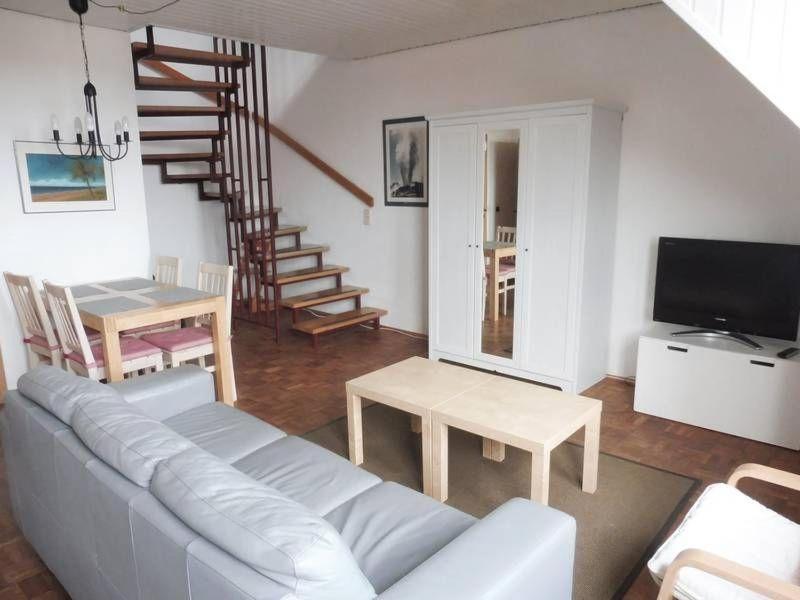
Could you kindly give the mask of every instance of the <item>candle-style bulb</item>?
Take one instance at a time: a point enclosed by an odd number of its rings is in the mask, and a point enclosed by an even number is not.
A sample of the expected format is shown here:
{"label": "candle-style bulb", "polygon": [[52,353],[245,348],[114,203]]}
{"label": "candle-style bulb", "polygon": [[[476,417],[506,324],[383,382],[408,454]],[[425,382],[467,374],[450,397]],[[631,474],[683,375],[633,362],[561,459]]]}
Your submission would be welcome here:
{"label": "candle-style bulb", "polygon": [[122,128],[124,132],[128,132],[129,130],[129,124],[128,120],[126,116],[123,116],[122,121]]}
{"label": "candle-style bulb", "polygon": [[78,135],[82,135],[83,131],[83,125],[81,120],[78,116],[74,120],[74,127],[76,136]]}
{"label": "candle-style bulb", "polygon": [[116,136],[121,136],[122,130],[122,125],[119,121],[115,121],[114,126],[114,131]]}
{"label": "candle-style bulb", "polygon": [[94,119],[91,113],[87,111],[85,118],[85,121],[87,132],[92,133],[94,132]]}
{"label": "candle-style bulb", "polygon": [[53,114],[51,117],[51,128],[54,132],[59,130],[59,125],[57,117]]}

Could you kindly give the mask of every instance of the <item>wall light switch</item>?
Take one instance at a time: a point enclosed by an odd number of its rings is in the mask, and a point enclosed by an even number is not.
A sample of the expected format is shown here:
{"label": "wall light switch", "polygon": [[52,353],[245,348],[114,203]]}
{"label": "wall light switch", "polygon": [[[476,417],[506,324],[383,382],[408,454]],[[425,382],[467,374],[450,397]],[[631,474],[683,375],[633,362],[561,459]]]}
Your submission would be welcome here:
{"label": "wall light switch", "polygon": [[372,210],[369,208],[365,208],[363,211],[363,224],[367,226],[371,225],[372,223]]}

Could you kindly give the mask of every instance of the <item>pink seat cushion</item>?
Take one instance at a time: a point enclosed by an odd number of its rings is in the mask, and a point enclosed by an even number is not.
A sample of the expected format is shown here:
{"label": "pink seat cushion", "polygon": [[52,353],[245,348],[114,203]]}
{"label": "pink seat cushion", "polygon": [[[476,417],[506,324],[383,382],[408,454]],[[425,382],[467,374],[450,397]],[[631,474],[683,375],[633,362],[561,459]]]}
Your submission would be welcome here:
{"label": "pink seat cushion", "polygon": [[84,325],[84,330],[90,343],[100,340],[102,336],[100,332],[94,329]]}
{"label": "pink seat cushion", "polygon": [[[143,357],[157,355],[161,353],[161,349],[141,339],[130,337],[122,337],[120,340],[120,347],[123,362]],[[86,366],[104,367],[103,345],[95,345],[91,347],[94,363]],[[84,365],[84,358],[78,353],[73,352],[67,355],[67,359]]]}
{"label": "pink seat cushion", "polygon": [[212,343],[212,336],[210,330],[205,327],[192,327],[144,335],[141,339],[145,340],[151,344],[167,351],[174,352]]}
{"label": "pink seat cushion", "polygon": [[59,349],[59,345],[50,346],[46,338],[36,335],[31,336],[31,337],[24,340],[25,342],[51,351]]}
{"label": "pink seat cushion", "polygon": [[[499,274],[506,275],[510,273],[515,272],[517,266],[507,264],[499,263]],[[486,276],[490,278],[491,272],[491,267],[486,267]]]}

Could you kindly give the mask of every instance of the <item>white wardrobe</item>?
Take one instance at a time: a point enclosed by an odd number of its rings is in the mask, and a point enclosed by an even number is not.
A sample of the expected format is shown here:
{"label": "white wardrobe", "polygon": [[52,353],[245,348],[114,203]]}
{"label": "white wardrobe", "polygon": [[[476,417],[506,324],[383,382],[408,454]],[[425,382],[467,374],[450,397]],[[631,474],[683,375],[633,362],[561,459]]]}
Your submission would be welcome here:
{"label": "white wardrobe", "polygon": [[605,377],[607,364],[622,112],[585,100],[435,117],[430,119],[429,300],[429,354],[432,359],[443,359],[522,377],[578,393]]}

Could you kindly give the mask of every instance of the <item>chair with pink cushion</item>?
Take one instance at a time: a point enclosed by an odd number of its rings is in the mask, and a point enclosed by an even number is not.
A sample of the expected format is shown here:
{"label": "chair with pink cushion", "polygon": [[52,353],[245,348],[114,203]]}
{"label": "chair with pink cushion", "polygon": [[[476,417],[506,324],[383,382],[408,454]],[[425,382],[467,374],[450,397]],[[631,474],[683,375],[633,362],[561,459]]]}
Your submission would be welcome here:
{"label": "chair with pink cushion", "polygon": [[[214,371],[214,366],[206,366],[206,357],[214,353],[213,342],[210,330],[205,319],[199,318],[193,327],[187,327],[171,331],[165,331],[143,335],[141,339],[163,350],[167,365],[176,367],[186,361],[197,360],[200,366],[210,371]],[[226,299],[225,335],[230,337],[230,331],[233,279],[233,267],[228,265],[218,265],[210,263],[200,263],[197,289],[216,295],[224,295]]]}
{"label": "chair with pink cushion", "polygon": [[61,346],[56,335],[35,280],[32,276],[17,275],[4,271],[4,277],[10,293],[11,298],[19,319],[23,335],[23,342],[27,350],[29,367],[33,368],[44,359],[52,365],[63,369]]}
{"label": "chair with pink cushion", "polygon": [[[508,292],[515,289],[516,268],[515,263],[515,257],[505,257],[500,260],[500,267],[498,276],[500,285],[500,293],[503,297],[503,315],[507,315]],[[516,244],[516,227],[504,226],[497,226],[495,239],[499,242]]]}
{"label": "chair with pink cushion", "polygon": [[[45,281],[44,287],[64,353],[64,360],[68,371],[97,380],[106,379],[104,358],[102,345],[90,345],[89,341],[83,326],[71,291],[68,287],[58,286]],[[163,356],[160,349],[139,338],[124,336],[120,338],[123,374],[136,375],[141,370],[153,369],[157,371],[163,370]]]}

